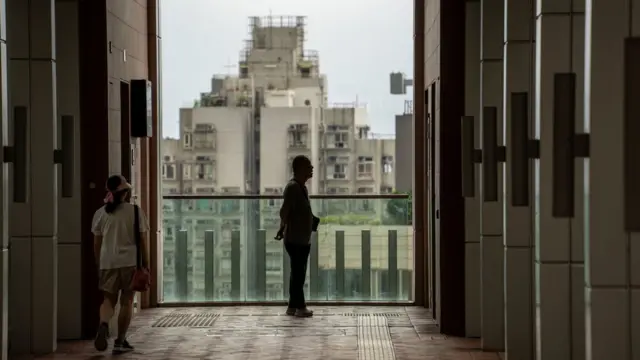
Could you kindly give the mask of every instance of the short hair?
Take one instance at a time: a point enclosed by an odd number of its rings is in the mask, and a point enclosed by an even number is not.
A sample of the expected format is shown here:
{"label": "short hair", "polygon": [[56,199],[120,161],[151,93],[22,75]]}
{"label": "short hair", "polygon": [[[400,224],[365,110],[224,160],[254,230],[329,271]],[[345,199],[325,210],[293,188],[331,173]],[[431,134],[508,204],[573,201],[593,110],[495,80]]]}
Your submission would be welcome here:
{"label": "short hair", "polygon": [[294,174],[296,173],[305,165],[311,164],[311,162],[309,158],[303,155],[298,155],[293,159],[292,164],[292,169]]}

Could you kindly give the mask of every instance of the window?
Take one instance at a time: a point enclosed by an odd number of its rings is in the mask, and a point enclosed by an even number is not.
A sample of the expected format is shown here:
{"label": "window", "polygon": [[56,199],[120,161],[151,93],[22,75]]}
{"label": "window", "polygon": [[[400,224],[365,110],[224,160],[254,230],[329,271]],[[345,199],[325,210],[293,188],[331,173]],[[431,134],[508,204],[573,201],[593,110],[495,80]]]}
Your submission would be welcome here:
{"label": "window", "polygon": [[227,275],[231,273],[232,264],[231,263],[231,259],[227,258],[223,258],[220,262],[220,274],[223,275]]}
{"label": "window", "polygon": [[266,266],[266,271],[280,271],[282,267],[283,261],[279,254],[277,255],[271,255],[267,257]]}
{"label": "window", "polygon": [[172,180],[175,179],[175,165],[171,164],[164,164],[162,168],[162,174],[164,179]]}
{"label": "window", "polygon": [[373,164],[371,163],[360,163],[362,164],[358,164],[358,175],[360,176],[364,176],[371,175],[373,171]]}
{"label": "window", "polygon": [[213,165],[209,164],[198,164],[197,166],[196,164],[197,174],[197,178],[201,180],[213,180]]}
{"label": "window", "polygon": [[348,140],[348,133],[338,133],[334,134],[334,142],[336,143],[343,142],[347,142]]}
{"label": "window", "polygon": [[385,173],[389,173],[393,172],[393,160],[394,162],[393,156],[384,156],[382,157],[383,171]]}
{"label": "window", "polygon": [[183,164],[183,175],[184,179],[191,179],[191,166],[187,164]]}
{"label": "window", "polygon": [[169,268],[174,266],[173,258],[173,254],[174,253],[165,251],[165,253],[163,257],[164,262],[164,266],[165,268]]}
{"label": "window", "polygon": [[183,146],[185,149],[191,149],[192,147],[192,136],[191,132],[184,132],[184,136],[183,137],[184,141]]}
{"label": "window", "polygon": [[381,186],[380,193],[383,194],[391,194],[393,192],[393,188],[389,186]]}
{"label": "window", "polygon": [[333,165],[329,165],[327,168],[327,178],[330,179],[347,179],[346,175],[347,165],[345,164],[335,164]]}

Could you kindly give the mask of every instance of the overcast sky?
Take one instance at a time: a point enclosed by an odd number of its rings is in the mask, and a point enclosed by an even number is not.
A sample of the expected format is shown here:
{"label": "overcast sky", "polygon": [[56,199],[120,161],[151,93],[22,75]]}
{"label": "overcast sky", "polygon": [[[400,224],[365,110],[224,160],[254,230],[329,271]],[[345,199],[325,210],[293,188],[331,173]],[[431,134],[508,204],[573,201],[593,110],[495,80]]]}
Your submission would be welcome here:
{"label": "overcast sky", "polygon": [[404,100],[410,96],[389,95],[389,72],[401,71],[412,75],[412,1],[408,0],[228,0],[162,0],[162,34],[163,128],[164,136],[178,136],[178,108],[192,103],[199,93],[209,90],[211,75],[216,74],[236,73],[239,52],[243,46],[243,40],[248,38],[248,16],[290,15],[307,17],[307,39],[306,48],[319,51],[321,72],[328,76],[329,102],[348,102],[357,100],[368,103],[370,125],[375,133],[394,134],[394,115],[402,113]]}

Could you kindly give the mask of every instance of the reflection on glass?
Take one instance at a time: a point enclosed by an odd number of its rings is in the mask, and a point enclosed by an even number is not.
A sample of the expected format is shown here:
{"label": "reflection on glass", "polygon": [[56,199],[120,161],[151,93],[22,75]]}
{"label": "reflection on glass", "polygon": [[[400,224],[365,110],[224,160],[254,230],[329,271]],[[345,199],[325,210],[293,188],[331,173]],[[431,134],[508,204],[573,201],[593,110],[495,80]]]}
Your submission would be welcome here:
{"label": "reflection on glass", "polygon": [[[164,200],[163,283],[164,302],[203,302],[284,301],[288,296],[289,260],[280,241],[273,240],[279,225],[280,198],[256,198],[237,199],[193,198]],[[411,301],[413,294],[413,233],[411,225],[410,201],[407,197],[371,198],[358,197],[335,199],[311,199],[315,214],[322,219],[318,232],[313,237],[305,290],[309,301]]]}

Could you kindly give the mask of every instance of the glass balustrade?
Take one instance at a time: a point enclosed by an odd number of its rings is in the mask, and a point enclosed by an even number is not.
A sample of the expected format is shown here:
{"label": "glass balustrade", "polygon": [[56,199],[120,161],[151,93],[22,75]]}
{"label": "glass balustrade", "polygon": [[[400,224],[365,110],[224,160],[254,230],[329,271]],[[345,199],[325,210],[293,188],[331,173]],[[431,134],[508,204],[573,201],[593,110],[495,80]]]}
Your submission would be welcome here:
{"label": "glass balustrade", "polygon": [[[282,301],[288,298],[289,261],[281,241],[274,240],[279,224],[280,197],[274,196],[201,197],[181,196],[166,196],[164,200],[162,291],[164,302],[209,302]],[[313,234],[305,291],[308,301],[346,302],[350,301],[411,302],[413,297],[413,231],[411,225],[411,204],[407,195],[379,195],[338,197],[312,196],[311,202],[314,212],[322,220],[317,233]]]}

